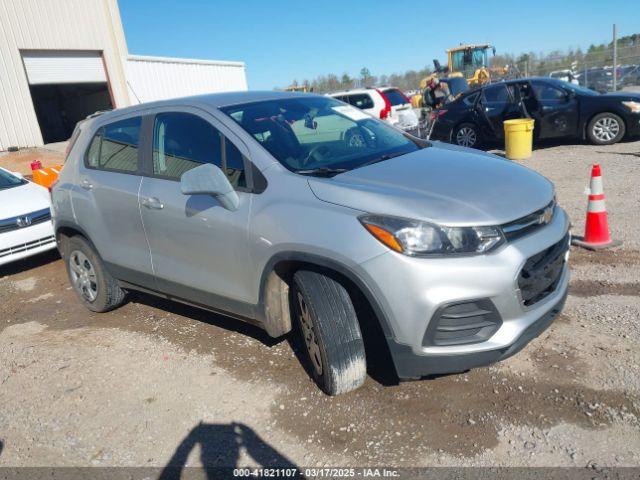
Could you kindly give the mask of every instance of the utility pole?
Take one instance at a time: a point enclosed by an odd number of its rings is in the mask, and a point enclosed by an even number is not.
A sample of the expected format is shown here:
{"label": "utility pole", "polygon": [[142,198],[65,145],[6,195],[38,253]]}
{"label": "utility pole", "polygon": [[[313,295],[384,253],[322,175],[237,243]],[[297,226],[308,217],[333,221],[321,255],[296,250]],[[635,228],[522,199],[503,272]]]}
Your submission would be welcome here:
{"label": "utility pole", "polygon": [[613,24],[613,85],[612,83],[614,93],[617,89],[617,37],[616,24]]}

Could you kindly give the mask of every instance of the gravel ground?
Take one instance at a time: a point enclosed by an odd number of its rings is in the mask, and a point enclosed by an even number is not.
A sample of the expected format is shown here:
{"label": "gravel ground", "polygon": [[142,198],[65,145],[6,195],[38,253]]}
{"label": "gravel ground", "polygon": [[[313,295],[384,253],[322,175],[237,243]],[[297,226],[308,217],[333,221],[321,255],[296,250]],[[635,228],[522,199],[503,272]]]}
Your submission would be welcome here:
{"label": "gravel ground", "polygon": [[[106,314],[93,314],[83,309],[70,290],[61,260],[52,253],[0,271],[0,466],[65,466],[266,465],[287,462],[301,466],[342,465],[445,466],[497,465],[514,466],[640,466],[640,295],[640,196],[637,182],[640,172],[640,142],[629,142],[610,147],[544,145],[525,164],[555,181],[559,202],[569,211],[577,235],[582,233],[591,163],[602,164],[612,235],[625,243],[617,250],[599,252],[571,251],[573,275],[567,307],[549,330],[514,357],[496,365],[456,375],[394,385],[382,384],[370,377],[359,391],[330,399],[318,391],[301,366],[289,341],[274,342],[258,329],[189,307],[136,293],[124,307]],[[21,164],[13,155],[0,156],[0,165]]]}

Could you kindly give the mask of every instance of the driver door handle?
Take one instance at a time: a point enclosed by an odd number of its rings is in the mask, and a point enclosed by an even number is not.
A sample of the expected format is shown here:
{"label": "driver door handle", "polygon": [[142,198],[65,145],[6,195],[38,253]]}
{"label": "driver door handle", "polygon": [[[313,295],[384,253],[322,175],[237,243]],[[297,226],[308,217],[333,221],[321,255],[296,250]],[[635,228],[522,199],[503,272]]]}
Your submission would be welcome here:
{"label": "driver door handle", "polygon": [[141,198],[141,204],[147,208],[152,209],[161,210],[165,207],[164,206],[157,197],[149,197],[145,198]]}
{"label": "driver door handle", "polygon": [[92,185],[89,180],[85,179],[83,179],[80,184],[81,188],[82,188],[88,191],[89,189],[90,191],[93,187],[93,183]]}

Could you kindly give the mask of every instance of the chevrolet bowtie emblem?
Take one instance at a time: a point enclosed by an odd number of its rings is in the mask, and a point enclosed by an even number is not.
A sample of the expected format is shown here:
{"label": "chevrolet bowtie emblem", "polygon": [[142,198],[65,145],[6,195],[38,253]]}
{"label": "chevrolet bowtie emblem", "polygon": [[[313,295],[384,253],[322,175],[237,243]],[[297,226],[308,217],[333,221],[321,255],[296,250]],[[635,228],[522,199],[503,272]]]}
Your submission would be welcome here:
{"label": "chevrolet bowtie emblem", "polygon": [[538,220],[539,224],[547,224],[551,221],[553,214],[553,208],[551,207],[547,207],[540,216]]}

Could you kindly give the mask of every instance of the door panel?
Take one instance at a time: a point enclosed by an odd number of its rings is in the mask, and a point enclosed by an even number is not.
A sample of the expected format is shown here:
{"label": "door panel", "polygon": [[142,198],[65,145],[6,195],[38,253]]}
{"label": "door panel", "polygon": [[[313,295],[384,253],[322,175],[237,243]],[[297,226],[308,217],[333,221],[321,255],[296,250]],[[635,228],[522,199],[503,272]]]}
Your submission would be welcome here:
{"label": "door panel", "polygon": [[[85,163],[80,164],[78,177],[72,191],[72,201],[77,223],[87,234],[104,261],[112,265],[113,274],[120,277],[118,271],[127,271],[136,278],[121,278],[147,287],[153,281],[150,253],[142,225],[138,202],[138,194],[142,178],[139,173],[138,144],[140,122],[139,118],[112,123],[99,130],[90,145]],[[119,170],[111,169],[116,166]]]}
{"label": "door panel", "polygon": [[514,102],[504,84],[498,84],[484,88],[478,106],[483,116],[486,120],[485,127],[494,138],[499,139],[504,138],[503,121],[509,118],[518,118],[512,116],[514,108]]}
{"label": "door panel", "polygon": [[[232,212],[224,208],[212,195],[183,195],[180,190],[180,182],[156,178],[144,178],[141,187],[141,207],[142,217],[152,255],[155,276],[158,289],[168,294],[201,304],[232,311],[240,315],[251,316],[252,310],[236,311],[243,305],[233,305],[234,301],[240,304],[250,302],[251,297],[241,272],[248,262],[247,228],[252,194],[239,191],[240,203],[238,210]],[[148,199],[153,205],[144,205]]]}
{"label": "door panel", "polygon": [[[247,272],[250,263],[247,242],[247,227],[252,197],[247,184],[245,156],[238,147],[247,150],[240,142],[234,143],[229,139],[230,132],[220,133],[223,128],[214,117],[200,110],[185,107],[179,111],[159,111],[152,120],[151,151],[148,176],[143,177],[140,192],[140,211],[150,250],[157,288],[164,293],[196,303],[228,311],[246,317],[253,317],[255,313],[248,287]],[[180,180],[183,173],[204,163],[210,163],[222,169],[238,194],[240,201],[237,211],[226,210],[213,195],[185,195],[181,193]]]}
{"label": "door panel", "polygon": [[532,81],[532,85],[535,96],[539,104],[539,110],[536,116],[536,125],[539,129],[539,138],[553,138],[569,136],[575,136],[578,132],[578,102],[575,96],[571,96],[565,91],[545,82],[537,81]]}

